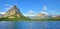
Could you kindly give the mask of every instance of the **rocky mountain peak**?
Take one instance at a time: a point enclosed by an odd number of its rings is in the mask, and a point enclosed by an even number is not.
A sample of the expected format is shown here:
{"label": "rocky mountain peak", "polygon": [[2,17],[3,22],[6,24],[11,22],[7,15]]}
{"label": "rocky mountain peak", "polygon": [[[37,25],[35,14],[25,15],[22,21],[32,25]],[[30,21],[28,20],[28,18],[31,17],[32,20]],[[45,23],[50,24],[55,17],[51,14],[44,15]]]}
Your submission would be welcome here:
{"label": "rocky mountain peak", "polygon": [[15,4],[12,8],[11,6],[11,10],[10,8],[3,16],[4,17],[14,18],[15,17],[23,17],[22,13],[20,11],[16,6]]}

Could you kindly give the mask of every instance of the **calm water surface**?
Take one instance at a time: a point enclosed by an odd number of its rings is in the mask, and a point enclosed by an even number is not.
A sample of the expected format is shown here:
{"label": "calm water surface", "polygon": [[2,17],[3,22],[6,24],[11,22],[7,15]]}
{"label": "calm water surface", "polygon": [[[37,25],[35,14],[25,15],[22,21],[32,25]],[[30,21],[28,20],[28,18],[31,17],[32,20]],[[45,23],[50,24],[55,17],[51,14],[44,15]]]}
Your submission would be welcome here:
{"label": "calm water surface", "polygon": [[0,21],[0,29],[14,29],[14,22],[8,21]]}
{"label": "calm water surface", "polygon": [[0,29],[60,29],[60,21],[55,21],[43,22],[38,22],[32,21],[33,22],[29,21],[21,22],[23,21],[19,22],[7,21],[0,21]]}

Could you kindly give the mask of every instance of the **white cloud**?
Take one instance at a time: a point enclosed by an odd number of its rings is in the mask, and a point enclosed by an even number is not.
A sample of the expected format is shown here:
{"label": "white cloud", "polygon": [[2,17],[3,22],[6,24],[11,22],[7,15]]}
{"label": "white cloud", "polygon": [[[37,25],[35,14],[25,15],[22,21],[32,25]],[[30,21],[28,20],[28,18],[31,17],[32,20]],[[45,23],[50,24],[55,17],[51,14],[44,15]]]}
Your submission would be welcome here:
{"label": "white cloud", "polygon": [[30,15],[24,14],[24,16],[33,16],[35,15]]}
{"label": "white cloud", "polygon": [[5,14],[5,12],[0,12],[0,14]]}
{"label": "white cloud", "polygon": [[43,9],[43,11],[39,12],[47,15],[49,14],[46,12],[47,8],[47,6],[44,6]]}
{"label": "white cloud", "polygon": [[35,12],[33,10],[29,10],[27,14],[31,14]]}
{"label": "white cloud", "polygon": [[[9,4],[5,4],[6,7],[2,9],[6,10],[4,12],[0,12],[0,14],[5,14],[5,12],[9,10],[12,6]],[[7,8],[7,6],[8,6],[8,7]]]}
{"label": "white cloud", "polygon": [[8,2],[7,4],[4,5],[7,6],[9,6],[7,7],[11,6]]}
{"label": "white cloud", "polygon": [[12,6],[8,3],[6,4],[4,5],[9,7],[4,8],[5,10],[9,10]]}
{"label": "white cloud", "polygon": [[35,13],[33,10],[29,10],[27,14],[24,14],[24,16],[34,16],[34,12]]}
{"label": "white cloud", "polygon": [[40,13],[48,15],[48,13],[46,12],[42,12]]}
{"label": "white cloud", "polygon": [[46,11],[47,10],[47,6],[44,6],[43,10]]}
{"label": "white cloud", "polygon": [[3,9],[7,10],[11,9],[11,7],[13,6],[10,6]]}

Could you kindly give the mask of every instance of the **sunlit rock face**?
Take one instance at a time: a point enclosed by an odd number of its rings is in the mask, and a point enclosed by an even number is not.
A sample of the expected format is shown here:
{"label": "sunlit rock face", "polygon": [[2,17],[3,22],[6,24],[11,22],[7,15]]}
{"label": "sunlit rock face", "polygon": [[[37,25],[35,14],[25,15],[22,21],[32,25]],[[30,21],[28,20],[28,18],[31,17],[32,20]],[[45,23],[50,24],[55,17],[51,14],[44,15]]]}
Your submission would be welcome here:
{"label": "sunlit rock face", "polygon": [[14,5],[13,7],[6,12],[3,16],[4,17],[12,18],[17,17],[23,17],[23,16],[19,9]]}

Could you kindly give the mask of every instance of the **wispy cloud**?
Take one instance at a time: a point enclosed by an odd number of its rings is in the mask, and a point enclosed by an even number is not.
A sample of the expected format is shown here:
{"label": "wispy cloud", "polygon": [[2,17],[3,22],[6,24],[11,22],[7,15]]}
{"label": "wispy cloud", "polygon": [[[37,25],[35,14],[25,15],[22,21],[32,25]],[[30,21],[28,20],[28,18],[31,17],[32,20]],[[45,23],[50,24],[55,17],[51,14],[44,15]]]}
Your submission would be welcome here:
{"label": "wispy cloud", "polygon": [[23,14],[26,16],[34,16],[32,15],[36,12],[32,10],[29,10],[27,14]]}
{"label": "wispy cloud", "polygon": [[39,13],[47,14],[48,15],[47,11],[46,13],[47,7],[48,6],[44,6],[43,9],[44,10]]}
{"label": "wispy cloud", "polygon": [[9,7],[11,5],[8,3],[4,5],[7,6]]}
{"label": "wispy cloud", "polygon": [[[35,11],[32,10],[29,10],[27,14],[25,14],[25,16],[33,16],[36,15],[37,13],[35,13]],[[46,14],[48,15],[48,13],[47,12],[45,12],[47,10],[47,6],[45,6],[43,7],[43,11],[41,11],[41,13]],[[34,13],[34,14],[33,14]]]}
{"label": "wispy cloud", "polygon": [[31,14],[35,12],[33,10],[29,10],[27,14]]}
{"label": "wispy cloud", "polygon": [[47,10],[47,6],[44,6],[43,9],[45,12]]}
{"label": "wispy cloud", "polygon": [[6,7],[2,9],[6,10],[4,12],[0,12],[0,14],[5,14],[5,12],[9,10],[12,6],[11,5],[7,3],[8,4],[5,4]]}
{"label": "wispy cloud", "polygon": [[3,9],[8,10],[12,7],[9,3],[8,3],[4,5],[7,7]]}

